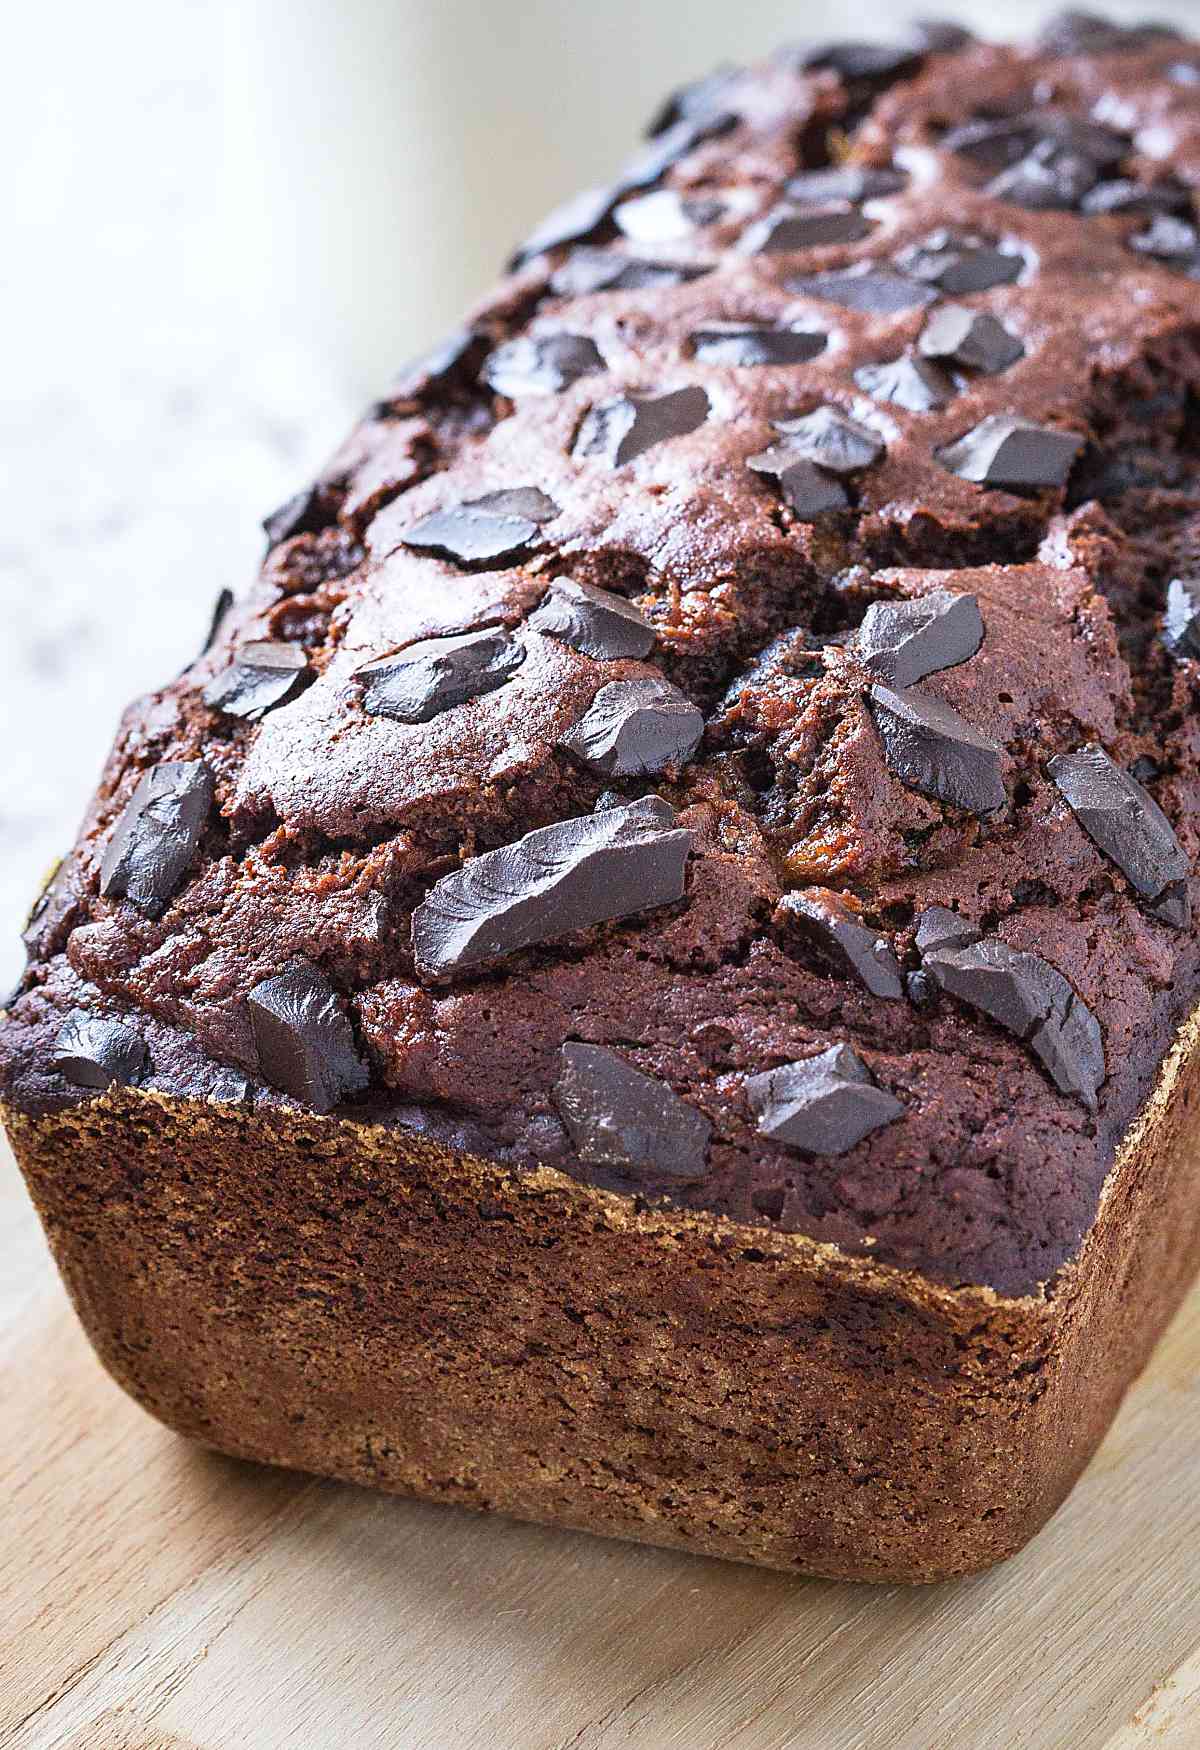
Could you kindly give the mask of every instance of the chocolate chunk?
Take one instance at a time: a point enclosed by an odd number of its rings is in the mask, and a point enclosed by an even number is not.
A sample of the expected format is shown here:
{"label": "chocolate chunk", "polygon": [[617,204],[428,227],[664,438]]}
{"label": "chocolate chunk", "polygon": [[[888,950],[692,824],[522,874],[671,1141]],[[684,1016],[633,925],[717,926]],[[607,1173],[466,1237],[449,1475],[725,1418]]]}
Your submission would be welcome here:
{"label": "chocolate chunk", "polygon": [[153,919],[160,917],[184,880],[199,847],[213,801],[213,779],[208,767],[201,762],[165,762],[152,768],[142,778],[113,830],[101,865],[99,891],[104,898],[125,898]]}
{"label": "chocolate chunk", "polygon": [[151,1069],[150,1056],[144,1041],[137,1032],[122,1023],[90,1014],[81,1008],[70,1012],[56,1035],[52,1060],[54,1068],[76,1087],[102,1091],[114,1085],[139,1085]]}
{"label": "chocolate chunk", "polygon": [[559,515],[558,506],[537,488],[527,487],[495,492],[427,514],[400,538],[403,544],[415,550],[428,552],[461,565],[491,566],[528,557],[537,542],[541,525]]}
{"label": "chocolate chunk", "polygon": [[712,1126],[701,1113],[678,1097],[667,1084],[633,1069],[625,1060],[603,1047],[568,1041],[561,1049],[561,1072],[554,1089],[554,1100],[569,1132],[576,1152],[585,1163],[636,1173],[660,1175],[682,1184],[697,1182],[708,1174],[707,1152]]}
{"label": "chocolate chunk", "polygon": [[937,985],[931,974],[922,969],[905,974],[905,991],[911,1003],[918,1008],[927,1008],[937,996]]}
{"label": "chocolate chunk", "polygon": [[934,906],[924,910],[917,918],[915,944],[919,953],[923,955],[936,949],[952,949],[972,944],[981,940],[981,932],[970,922],[948,907]]}
{"label": "chocolate chunk", "polygon": [[745,1089],[759,1132],[782,1144],[819,1155],[836,1156],[848,1152],[873,1131],[904,1116],[904,1104],[876,1084],[865,1064],[850,1047],[838,1044],[809,1059],[796,1061],[746,1079]]}
{"label": "chocolate chunk", "polygon": [[262,526],[267,536],[268,552],[283,542],[303,533],[317,532],[325,526],[327,519],[324,514],[320,487],[314,484],[300,491],[263,520]]}
{"label": "chocolate chunk", "polygon": [[[1167,910],[1178,916],[1178,890],[1190,874],[1189,862],[1165,814],[1137,780],[1119,768],[1097,744],[1089,744],[1077,752],[1054,756],[1046,769],[1080,823],[1102,853],[1113,862],[1143,899],[1158,903],[1169,889],[1175,890]],[[1183,914],[1176,927],[1185,927],[1188,921],[1185,886]]]}
{"label": "chocolate chunk", "polygon": [[558,637],[586,655],[598,660],[645,657],[654,644],[655,632],[636,605],[603,588],[563,577],[552,579],[545,597],[528,619],[529,628],[544,635]]}
{"label": "chocolate chunk", "polygon": [[1014,416],[990,415],[957,441],[934,453],[942,465],[962,478],[988,486],[1027,488],[1061,487],[1066,483],[1073,462],[1084,444],[1081,434],[1038,425]]}
{"label": "chocolate chunk", "polygon": [[709,197],[688,197],[673,189],[660,189],[624,202],[615,209],[613,217],[622,234],[639,243],[655,243],[680,240],[691,235],[694,231],[716,223],[725,211],[723,201]]}
{"label": "chocolate chunk", "polygon": [[237,648],[234,661],[210,682],[203,693],[204,703],[225,715],[254,721],[297,695],[309,673],[306,653],[301,645],[283,641],[261,640],[243,643]]}
{"label": "chocolate chunk", "polygon": [[863,664],[891,687],[909,688],[930,674],[959,665],[975,655],[983,641],[984,627],[976,596],[938,589],[913,599],[873,602],[868,609],[854,641]]}
{"label": "chocolate chunk", "polygon": [[613,468],[626,464],[664,441],[685,435],[698,428],[707,419],[710,409],[709,397],[701,387],[694,385],[658,396],[618,396],[594,406],[583,421],[572,450],[576,458],[597,457]]}
{"label": "chocolate chunk", "polygon": [[705,363],[717,365],[745,367],[798,364],[813,359],[825,350],[828,338],[825,333],[797,327],[774,327],[763,324],[730,323],[714,323],[693,332],[689,337],[693,356]]}
{"label": "chocolate chunk", "polygon": [[1173,26],[1155,23],[1125,26],[1092,12],[1075,9],[1068,9],[1055,15],[1042,26],[1035,44],[1041,53],[1064,55],[1104,54],[1143,47],[1159,39],[1173,39],[1180,34]]}
{"label": "chocolate chunk", "polygon": [[919,47],[930,54],[938,54],[955,52],[970,46],[977,40],[970,31],[954,23],[939,19],[922,19],[915,22],[911,29],[912,38]]}
{"label": "chocolate chunk", "polygon": [[816,298],[867,314],[890,315],[931,303],[938,296],[933,287],[887,269],[873,268],[869,263],[860,263],[850,268],[788,279],[785,286],[790,292]]}
{"label": "chocolate chunk", "polygon": [[1098,1089],[1106,1073],[1101,1031],[1093,1014],[1062,974],[1036,955],[1015,950],[1001,940],[989,937],[958,948],[938,947],[925,954],[924,965],[942,989],[968,1004],[1029,1044],[1061,1091],[1077,1098],[1091,1111],[1096,1110]]}
{"label": "chocolate chunk", "polygon": [[386,401],[381,404],[380,412],[390,412],[390,403],[417,399],[433,390],[442,388],[460,377],[468,380],[486,344],[486,337],[466,326],[455,330],[427,352],[403,366],[390,387]]}
{"label": "chocolate chunk", "polygon": [[899,79],[917,70],[921,62],[921,50],[912,42],[897,42],[841,41],[820,45],[801,52],[799,64],[805,71],[833,71],[847,84],[875,84]]}
{"label": "chocolate chunk", "polygon": [[1200,235],[1194,225],[1179,217],[1164,213],[1156,214],[1147,229],[1129,238],[1129,247],[1139,253],[1174,264],[1192,262],[1200,249]]}
{"label": "chocolate chunk", "polygon": [[474,969],[500,956],[607,921],[668,904],[683,897],[691,834],[675,826],[675,812],[659,798],[647,799],[536,829],[514,843],[473,858],[438,881],[412,915],[412,938],[417,967],[429,979]]}
{"label": "chocolate chunk", "polygon": [[255,985],[246,998],[261,1074],[270,1085],[324,1114],[348,1096],[361,1092],[368,1085],[369,1073],[357,1049],[353,1029],[340,997],[321,972],[308,961],[298,957],[280,972]]}
{"label": "chocolate chunk", "polygon": [[927,360],[906,354],[893,360],[861,366],[853,374],[857,386],[877,400],[899,406],[914,412],[930,411],[944,406],[955,395],[955,384],[949,375]]}
{"label": "chocolate chunk", "polygon": [[738,125],[739,116],[727,110],[709,109],[684,116],[653,137],[621,171],[618,181],[622,190],[648,188],[659,182],[666,172],[699,146],[726,134]]}
{"label": "chocolate chunk", "polygon": [[1002,250],[971,236],[959,236],[949,230],[940,230],[900,251],[896,257],[896,264],[907,276],[936,286],[946,295],[963,296],[1015,281],[1024,267],[1024,258],[1018,254]]}
{"label": "chocolate chunk", "polygon": [[904,989],[897,959],[887,940],[863,922],[841,893],[815,886],[783,895],[775,915],[783,922],[792,926],[804,939],[843,972],[857,977],[869,992],[884,999],[903,999]]}
{"label": "chocolate chunk", "polygon": [[721,108],[722,101],[739,77],[741,70],[732,64],[724,63],[715,68],[713,72],[670,93],[644,130],[646,137],[655,138],[682,119],[708,115]]}
{"label": "chocolate chunk", "polygon": [[208,631],[198,656],[203,656],[211,650],[216,641],[222,624],[226,615],[233,604],[234,598],[232,590],[226,587],[219,591],[212,608]]}
{"label": "chocolate chunk", "polygon": [[693,756],[704,732],[704,715],[682,692],[661,678],[647,677],[610,682],[599,689],[585,714],[560,737],[561,744],[595,772],[604,777],[647,776],[685,765]]}
{"label": "chocolate chunk", "polygon": [[1163,639],[1171,653],[1178,658],[1200,659],[1200,579],[1176,578],[1169,582],[1164,617]]}
{"label": "chocolate chunk", "polygon": [[1001,169],[1014,165],[1040,150],[1049,154],[1059,150],[1089,161],[1098,171],[1112,168],[1130,151],[1129,137],[1100,123],[1089,121],[1065,111],[1041,108],[1020,115],[998,118],[981,118],[948,131],[941,141],[943,149],[965,157],[984,169]]}
{"label": "chocolate chunk", "polygon": [[831,477],[810,461],[800,458],[786,445],[776,445],[766,451],[747,459],[747,468],[777,480],[783,500],[802,521],[810,521],[821,515],[846,509],[850,503],[849,495],[838,479]]}
{"label": "chocolate chunk", "polygon": [[1024,343],[988,311],[971,309],[961,305],[948,304],[930,313],[918,342],[919,350],[924,357],[948,361],[985,374],[997,374],[1010,366],[1025,354]]}
{"label": "chocolate chunk", "polygon": [[550,290],[559,296],[582,296],[604,290],[630,291],[680,285],[702,276],[712,270],[709,265],[660,262],[632,257],[603,249],[580,248],[575,250],[555,272],[550,281]]}
{"label": "chocolate chunk", "polygon": [[515,399],[527,394],[550,394],[563,391],[579,378],[605,370],[605,360],[591,338],[568,333],[517,338],[500,346],[487,359],[482,372],[483,379],[495,392]]}
{"label": "chocolate chunk", "polygon": [[525,649],[502,628],[494,627],[459,635],[423,640],[356,671],[355,679],[363,686],[362,703],[365,713],[409,723],[424,722],[473,698],[492,692],[510,679],[525,658]]}
{"label": "chocolate chunk", "polygon": [[1194,88],[1200,85],[1200,66],[1193,62],[1182,61],[1173,63],[1166,69],[1166,76],[1172,82],[1188,88]]}
{"label": "chocolate chunk", "polygon": [[1001,775],[1002,747],[974,727],[942,700],[914,689],[895,690],[875,684],[867,695],[870,711],[879,732],[888,769],[902,784],[934,799],[984,816],[1003,806],[1006,798]]}
{"label": "chocolate chunk", "polygon": [[874,430],[850,418],[835,407],[824,405],[805,415],[774,420],[774,426],[786,439],[785,447],[793,456],[811,461],[828,471],[843,475],[858,472],[876,463],[885,452],[884,440]]}
{"label": "chocolate chunk", "polygon": [[565,245],[593,237],[607,222],[613,206],[619,195],[619,189],[610,186],[585,189],[551,211],[512,254],[508,264],[510,271],[514,271],[535,257]]}
{"label": "chocolate chunk", "polygon": [[1077,208],[1098,179],[1097,167],[1090,157],[1066,149],[1053,140],[1043,140],[1025,157],[993,178],[984,191],[989,197],[1014,203],[1031,210],[1071,210]]}
{"label": "chocolate chunk", "polygon": [[770,254],[793,252],[810,248],[858,241],[870,233],[871,225],[855,207],[846,202],[835,201],[813,206],[780,206],[750,227],[742,238],[742,247],[746,253]]}
{"label": "chocolate chunk", "polygon": [[785,193],[793,200],[811,205],[838,202],[860,204],[869,200],[886,197],[901,191],[908,181],[904,173],[894,169],[854,165],[842,166],[802,172],[790,179],[785,187]]}
{"label": "chocolate chunk", "polygon": [[1169,177],[1157,183],[1147,184],[1125,179],[1110,180],[1099,183],[1089,191],[1082,201],[1082,210],[1089,215],[1174,213],[1188,210],[1189,194],[1185,187]]}

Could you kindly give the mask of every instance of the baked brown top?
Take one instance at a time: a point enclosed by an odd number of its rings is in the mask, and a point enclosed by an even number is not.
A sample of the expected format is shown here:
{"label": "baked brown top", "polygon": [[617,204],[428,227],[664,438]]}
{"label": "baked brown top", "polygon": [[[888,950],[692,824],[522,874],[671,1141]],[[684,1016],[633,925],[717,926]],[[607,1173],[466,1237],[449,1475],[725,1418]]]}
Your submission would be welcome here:
{"label": "baked brown top", "polygon": [[789,50],[752,72],[722,72],[671,99],[628,170],[545,222],[495,294],[368,413],[317,483],[268,520],[269,554],[253,591],[221,612],[211,645],[183,675],[130,708],[81,834],[30,920],[29,965],[0,1037],[0,1088],[35,1112],[89,1097],[113,1080],[266,1108],[286,1102],[409,1127],[512,1165],[546,1162],[592,1182],[830,1241],[948,1280],[1030,1292],[1076,1250],[1122,1136],[1199,981],[1188,897],[1200,809],[1194,702],[1200,644],[1200,234],[1200,51],[1159,29],[1122,30],[1073,13],[1023,50],[928,31],[914,43]]}

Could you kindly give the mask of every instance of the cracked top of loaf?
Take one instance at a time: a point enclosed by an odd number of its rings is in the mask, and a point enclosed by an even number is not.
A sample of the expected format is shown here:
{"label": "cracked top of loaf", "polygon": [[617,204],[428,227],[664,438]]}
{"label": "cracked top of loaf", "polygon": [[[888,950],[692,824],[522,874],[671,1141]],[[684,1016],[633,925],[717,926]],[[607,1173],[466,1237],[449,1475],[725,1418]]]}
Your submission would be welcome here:
{"label": "cracked top of loaf", "polygon": [[1071,13],[1029,48],[987,46],[942,26],[901,45],[821,44],[675,93],[627,170],[545,221],[492,297],[371,409],[316,483],[270,518],[264,569],[186,672],[129,709],[80,836],[33,912],[27,969],[0,1033],[0,1091],[18,1108],[45,1113],[119,1083],[265,1110],[284,1104],[405,1127],[520,1170],[537,1162],[632,1196],[812,1236],[936,1278],[1033,1293],[1078,1249],[1116,1150],[1200,981],[1188,892],[1200,821],[1196,686],[1200,653],[1200,231],[1200,50],[1160,28],[1123,29]]}

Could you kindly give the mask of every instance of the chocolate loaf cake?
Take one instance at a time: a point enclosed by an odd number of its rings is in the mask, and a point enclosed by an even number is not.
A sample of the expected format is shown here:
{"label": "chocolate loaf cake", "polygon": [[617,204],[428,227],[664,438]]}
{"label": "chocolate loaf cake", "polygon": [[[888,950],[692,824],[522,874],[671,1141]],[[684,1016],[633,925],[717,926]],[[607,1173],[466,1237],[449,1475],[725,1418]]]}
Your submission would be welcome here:
{"label": "chocolate loaf cake", "polygon": [[753,71],[725,69],[669,98],[621,175],[554,212],[516,252],[499,290],[373,407],[318,480],[267,520],[268,556],[251,592],[220,603],[209,646],[185,672],[128,711],[82,830],[30,917],[27,968],[0,1032],[2,1115],[69,1289],[104,1364],[153,1415],[220,1450],[435,1499],[823,1575],[925,1581],[977,1570],[1021,1547],[1071,1488],[1200,1261],[1200,951],[1189,904],[1200,828],[1200,50],[1167,31],[1066,14],[1016,50],[931,25],[897,46],[844,42],[787,50]]}

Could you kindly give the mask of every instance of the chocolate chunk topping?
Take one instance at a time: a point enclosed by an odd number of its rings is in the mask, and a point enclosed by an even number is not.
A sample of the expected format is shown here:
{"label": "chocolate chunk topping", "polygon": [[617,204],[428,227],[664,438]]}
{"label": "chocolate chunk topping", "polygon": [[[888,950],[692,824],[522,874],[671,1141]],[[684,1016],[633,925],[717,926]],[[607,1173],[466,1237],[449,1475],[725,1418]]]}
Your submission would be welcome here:
{"label": "chocolate chunk topping", "polygon": [[654,630],[637,607],[615,593],[565,577],[552,579],[547,594],[528,620],[529,627],[543,635],[558,637],[587,656],[600,660],[643,657],[650,651],[655,639]]}
{"label": "chocolate chunk topping", "polygon": [[629,291],[679,285],[702,276],[711,270],[709,266],[639,259],[602,249],[579,248],[556,270],[550,281],[550,289],[559,296],[582,296],[605,290]]}
{"label": "chocolate chunk topping", "polygon": [[1006,798],[1001,775],[1002,747],[975,728],[942,700],[914,689],[896,690],[876,684],[867,693],[869,708],[881,738],[887,767],[902,784],[932,798],[983,816],[1003,806]]}
{"label": "chocolate chunk topping", "polygon": [[515,399],[527,394],[547,394],[560,392],[582,377],[605,370],[605,361],[591,338],[567,333],[532,337],[520,337],[498,347],[487,359],[482,374],[487,384],[498,393]]}
{"label": "chocolate chunk topping", "polygon": [[352,1026],[339,996],[319,970],[306,960],[296,959],[280,972],[255,985],[246,999],[262,1076],[269,1084],[323,1114],[347,1097],[360,1092],[368,1085],[369,1073],[357,1050]]}
{"label": "chocolate chunk topping", "polygon": [[771,254],[792,252],[820,246],[856,242],[870,233],[871,225],[855,207],[848,203],[835,201],[811,206],[780,206],[750,227],[745,234],[742,245],[747,253]]}
{"label": "chocolate chunk topping", "polygon": [[237,648],[235,660],[211,681],[202,695],[206,704],[228,716],[256,720],[296,696],[309,672],[306,654],[302,646],[290,642],[263,640],[246,642]]}
{"label": "chocolate chunk topping", "polygon": [[214,602],[207,633],[198,655],[202,656],[208,653],[215,643],[225,617],[233,604],[234,598],[232,590],[226,587],[220,590]]}
{"label": "chocolate chunk topping", "polygon": [[560,1075],[553,1096],[580,1159],[589,1164],[664,1176],[681,1184],[699,1181],[708,1174],[707,1152],[712,1126],[702,1114],[678,1097],[669,1086],[638,1071],[608,1049],[589,1044],[569,1042],[562,1047]]}
{"label": "chocolate chunk topping", "polygon": [[1135,251],[1174,266],[1190,267],[1195,265],[1200,251],[1200,234],[1192,223],[1176,216],[1162,213],[1155,215],[1147,229],[1129,238],[1129,247]]}
{"label": "chocolate chunk topping", "polygon": [[[1168,888],[1177,889],[1190,876],[1189,862],[1166,816],[1138,781],[1118,767],[1097,744],[1089,744],[1077,752],[1054,756],[1046,770],[1095,844],[1118,867],[1139,895],[1153,903],[1160,900]],[[1186,927],[1186,902],[1183,917],[1177,927]],[[1177,901],[1168,908],[1173,914],[1179,910]]]}
{"label": "chocolate chunk topping", "polygon": [[919,350],[925,357],[948,361],[985,374],[997,374],[1010,366],[1025,354],[1024,343],[989,312],[951,304],[938,308],[930,314],[918,342]]}
{"label": "chocolate chunk topping", "polygon": [[991,415],[954,443],[936,452],[939,461],[950,471],[967,480],[990,486],[1017,488],[1062,487],[1066,482],[1072,465],[1084,442],[1079,434],[1043,426],[1013,416]]}
{"label": "chocolate chunk topping", "polygon": [[1164,619],[1164,641],[1172,654],[1178,658],[1200,659],[1200,579],[1176,578],[1169,582]]}
{"label": "chocolate chunk topping", "polygon": [[467,377],[486,343],[485,337],[467,326],[455,330],[430,350],[402,367],[388,392],[388,402],[411,400],[450,383],[459,376]]}
{"label": "chocolate chunk topping", "polygon": [[861,366],[853,374],[857,386],[877,400],[897,405],[914,412],[930,411],[946,404],[955,395],[955,385],[949,375],[925,359],[906,354],[893,360]]}
{"label": "chocolate chunk topping", "polygon": [[798,63],[805,71],[833,71],[847,84],[886,82],[901,78],[917,70],[921,61],[920,49],[912,42],[893,43],[862,41],[842,41],[820,45],[801,52]]}
{"label": "chocolate chunk topping", "polygon": [[682,119],[707,115],[719,110],[723,100],[740,75],[740,69],[730,64],[720,64],[713,72],[670,93],[644,130],[646,137],[655,138]]}
{"label": "chocolate chunk topping", "polygon": [[887,940],[864,924],[843,895],[826,888],[814,887],[784,894],[776,913],[781,922],[789,925],[841,972],[856,976],[868,991],[880,998],[903,999],[904,991],[899,965]]}
{"label": "chocolate chunk topping", "polygon": [[1174,39],[1179,33],[1170,25],[1153,23],[1125,26],[1090,11],[1067,9],[1046,21],[1036,38],[1037,47],[1042,53],[1066,55],[1102,54],[1143,47],[1158,39]]}
{"label": "chocolate chunk topping", "polygon": [[976,40],[970,30],[951,22],[939,19],[924,19],[915,21],[911,31],[914,42],[929,54],[952,53],[969,46]]}
{"label": "chocolate chunk topping", "polygon": [[693,757],[704,730],[704,716],[682,692],[661,678],[648,677],[610,682],[599,689],[585,714],[561,737],[561,744],[592,770],[604,777],[647,776],[686,764]]}
{"label": "chocolate chunk topping", "polygon": [[675,812],[659,798],[647,798],[630,805],[564,821],[532,831],[513,844],[473,858],[438,881],[412,916],[412,939],[418,970],[432,979],[479,967],[493,958],[600,923],[670,903],[683,897],[691,834],[675,826]]}
{"label": "chocolate chunk topping", "polygon": [[1096,1110],[1098,1090],[1106,1071],[1101,1032],[1095,1017],[1064,976],[1038,956],[1013,949],[1001,940],[989,937],[960,947],[939,947],[928,950],[923,963],[942,989],[992,1019],[1032,1047],[1061,1091],[1077,1098],[1091,1111]]}
{"label": "chocolate chunk topping", "polygon": [[713,323],[690,334],[692,354],[704,363],[743,367],[798,364],[812,359],[825,350],[828,336],[824,333],[796,327],[773,327],[763,324],[730,323]]}
{"label": "chocolate chunk topping", "polygon": [[887,269],[872,268],[869,264],[858,264],[850,268],[788,279],[786,286],[790,292],[819,299],[867,314],[890,315],[931,303],[938,295],[933,287]]}
{"label": "chocolate chunk topping", "polygon": [[429,552],[459,564],[487,567],[527,557],[537,543],[540,526],[558,515],[558,508],[539,488],[527,487],[493,492],[426,515],[401,537],[402,543],[415,550]]}
{"label": "chocolate chunk topping", "polygon": [[1015,116],[980,118],[947,131],[941,142],[943,149],[965,157],[982,168],[996,170],[1015,165],[1037,151],[1070,153],[1090,162],[1098,171],[1112,168],[1130,151],[1130,140],[1120,132],[1060,110],[1045,108]]}
{"label": "chocolate chunk topping", "polygon": [[1117,179],[1101,182],[1088,191],[1082,202],[1082,210],[1089,215],[1171,213],[1189,210],[1189,195],[1187,189],[1173,179],[1168,178],[1152,185],[1125,179]]}
{"label": "chocolate chunk topping", "polygon": [[567,244],[584,240],[592,236],[606,223],[619,191],[610,186],[585,189],[560,205],[547,215],[524,242],[514,251],[509,261],[509,270],[516,270],[532,258]]}
{"label": "chocolate chunk topping", "polygon": [[864,665],[891,687],[909,688],[927,676],[967,661],[976,654],[984,637],[984,626],[975,595],[938,589],[914,599],[875,602],[869,607],[854,641]]}
{"label": "chocolate chunk topping", "polygon": [[966,919],[947,907],[935,906],[922,911],[917,920],[915,942],[918,952],[923,955],[935,949],[952,949],[975,943],[981,939],[979,930]]}
{"label": "chocolate chunk topping", "polygon": [[941,230],[902,250],[896,257],[896,265],[912,278],[935,285],[946,295],[963,296],[1017,280],[1024,266],[1024,257],[1001,250],[973,237],[958,236],[953,232]]}
{"label": "chocolate chunk topping", "polygon": [[839,167],[802,172],[789,180],[784,191],[793,200],[811,205],[838,202],[857,204],[873,199],[886,197],[901,191],[906,185],[907,177],[896,169],[865,166],[844,165]]}
{"label": "chocolate chunk topping", "polygon": [[198,761],[160,763],[143,776],[114,828],[100,868],[100,894],[106,898],[125,898],[153,919],[160,917],[183,881],[199,847],[213,800],[213,778],[206,765]]}
{"label": "chocolate chunk topping", "polygon": [[782,1144],[819,1155],[836,1156],[848,1152],[873,1131],[904,1116],[904,1104],[876,1084],[865,1064],[850,1047],[837,1044],[816,1056],[749,1077],[744,1086],[759,1132]]}
{"label": "chocolate chunk topping", "polygon": [[785,437],[785,449],[794,457],[808,460],[831,472],[847,475],[863,470],[879,460],[885,449],[884,441],[874,430],[850,418],[837,409],[826,404],[805,415],[774,420],[775,429]]}
{"label": "chocolate chunk topping", "polygon": [[810,461],[797,457],[796,452],[786,445],[776,445],[764,452],[749,458],[746,465],[753,471],[775,479],[778,483],[783,500],[801,520],[810,521],[820,515],[845,509],[850,505],[849,496],[839,480],[824,472]]}
{"label": "chocolate chunk topping", "polygon": [[622,203],[614,211],[614,220],[624,235],[638,243],[655,243],[681,240],[697,230],[716,223],[725,211],[722,200],[709,197],[688,197],[673,189],[659,189]]}
{"label": "chocolate chunk topping", "polygon": [[626,464],[660,443],[689,433],[704,423],[710,411],[709,397],[702,388],[694,385],[658,396],[618,396],[593,407],[582,423],[572,451],[576,458],[597,457],[616,467]]}
{"label": "chocolate chunk topping", "polygon": [[727,110],[709,109],[684,116],[654,136],[623,169],[618,180],[621,190],[648,188],[659,182],[665,172],[700,145],[724,135],[738,125],[739,116]]}
{"label": "chocolate chunk topping", "polygon": [[136,1031],[117,1021],[92,1015],[80,1008],[70,1012],[56,1036],[53,1054],[53,1067],[75,1086],[95,1090],[104,1090],[115,1084],[138,1085],[151,1069],[149,1053],[143,1039]]}
{"label": "chocolate chunk topping", "polygon": [[984,191],[991,198],[1009,201],[1031,210],[1068,210],[1077,208],[1098,179],[1097,167],[1090,157],[1067,149],[1050,140],[1043,140],[1025,157],[993,178]]}
{"label": "chocolate chunk topping", "polygon": [[325,525],[326,518],[323,511],[320,488],[315,484],[300,491],[263,520],[262,526],[267,536],[268,551],[299,534],[317,532]]}
{"label": "chocolate chunk topping", "polygon": [[355,678],[362,684],[362,706],[367,713],[409,723],[427,722],[438,714],[502,686],[524,661],[525,649],[502,628],[487,628],[462,635],[423,640],[357,671]]}

